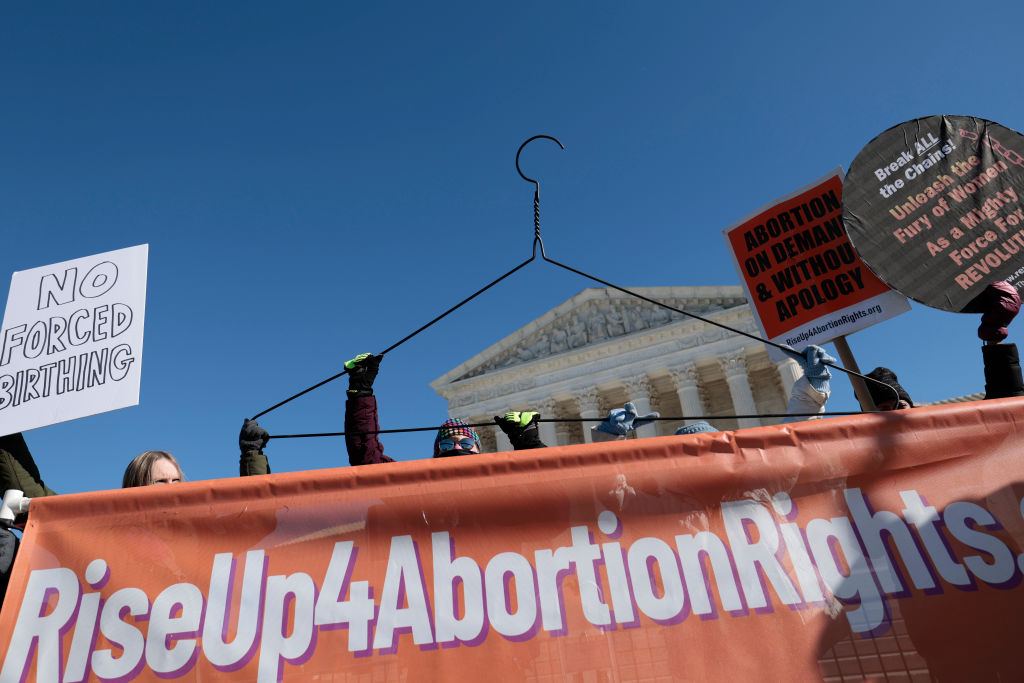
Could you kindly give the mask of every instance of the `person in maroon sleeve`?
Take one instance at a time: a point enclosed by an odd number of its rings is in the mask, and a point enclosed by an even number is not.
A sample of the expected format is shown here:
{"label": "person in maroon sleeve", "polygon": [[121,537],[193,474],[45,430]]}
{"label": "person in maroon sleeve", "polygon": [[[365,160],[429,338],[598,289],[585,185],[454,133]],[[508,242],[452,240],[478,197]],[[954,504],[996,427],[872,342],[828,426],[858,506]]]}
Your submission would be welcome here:
{"label": "person in maroon sleeve", "polygon": [[349,385],[346,398],[344,431],[346,444],[350,465],[357,465],[394,462],[394,460],[386,455],[376,433],[379,429],[377,406],[372,387],[377,374],[382,356],[370,354],[361,354],[345,363],[345,367],[348,371]]}
{"label": "person in maroon sleeve", "polygon": [[[392,458],[384,454],[383,447],[377,435],[379,428],[377,405],[372,386],[377,374],[382,356],[364,353],[345,363],[349,378],[345,412],[345,438],[350,465],[357,465],[394,462]],[[434,440],[433,457],[448,457],[481,453],[481,445],[477,433],[466,422],[452,417],[440,427]],[[537,412],[510,412],[495,418],[495,422],[505,433],[516,450],[545,447],[539,438],[537,422],[540,416]]]}
{"label": "person in maroon sleeve", "polygon": [[966,308],[965,312],[982,313],[981,324],[978,329],[978,336],[986,343],[982,347],[984,366],[986,399],[993,399],[1024,395],[1024,384],[1016,344],[1004,342],[1008,335],[1007,327],[1020,310],[1021,301],[1016,289],[1004,280],[992,283]]}

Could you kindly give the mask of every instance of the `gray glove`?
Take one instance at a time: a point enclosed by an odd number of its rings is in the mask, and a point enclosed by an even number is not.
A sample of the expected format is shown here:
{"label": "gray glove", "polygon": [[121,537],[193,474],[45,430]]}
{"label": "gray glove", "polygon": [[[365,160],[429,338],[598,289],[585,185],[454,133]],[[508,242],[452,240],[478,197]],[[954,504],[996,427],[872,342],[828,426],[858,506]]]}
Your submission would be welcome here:
{"label": "gray glove", "polygon": [[653,422],[653,418],[661,417],[659,413],[653,412],[642,416],[638,416],[635,405],[631,402],[627,402],[622,409],[612,409],[603,421],[595,428],[600,431],[617,436],[623,436],[641,426]]}
{"label": "gray glove", "polygon": [[832,375],[825,363],[837,363],[836,359],[830,356],[822,347],[812,345],[805,348],[801,355],[797,358],[803,368],[804,374],[813,389],[821,393],[830,393],[830,380]]}

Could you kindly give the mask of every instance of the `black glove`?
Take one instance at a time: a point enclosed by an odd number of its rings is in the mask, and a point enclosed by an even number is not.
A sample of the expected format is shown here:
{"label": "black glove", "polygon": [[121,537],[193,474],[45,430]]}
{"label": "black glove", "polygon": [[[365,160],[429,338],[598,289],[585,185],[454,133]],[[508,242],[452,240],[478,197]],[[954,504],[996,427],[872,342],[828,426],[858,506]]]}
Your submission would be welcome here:
{"label": "black glove", "polygon": [[372,386],[378,372],[379,366],[383,356],[366,353],[359,355],[345,363],[345,367],[348,371],[349,379],[349,385],[348,394],[356,396],[373,396]]}
{"label": "black glove", "polygon": [[9,529],[0,529],[0,576],[9,575],[14,561],[19,542],[18,538]]}
{"label": "black glove", "polygon": [[250,451],[256,451],[262,453],[262,448],[268,443],[270,436],[268,432],[264,429],[254,420],[246,419],[240,432],[239,437],[239,445],[240,449],[243,454]]}
{"label": "black glove", "polygon": [[540,419],[540,414],[536,412],[509,412],[502,416],[494,416],[494,421],[508,437],[515,450],[519,450],[545,447],[544,443],[540,441],[539,436],[538,420]]}
{"label": "black glove", "polygon": [[19,546],[19,539],[8,529],[0,528],[0,603],[2,603],[6,593],[14,560]]}
{"label": "black glove", "polygon": [[1024,395],[1024,382],[1016,344],[987,344],[982,347],[984,367],[986,399],[991,399]]}

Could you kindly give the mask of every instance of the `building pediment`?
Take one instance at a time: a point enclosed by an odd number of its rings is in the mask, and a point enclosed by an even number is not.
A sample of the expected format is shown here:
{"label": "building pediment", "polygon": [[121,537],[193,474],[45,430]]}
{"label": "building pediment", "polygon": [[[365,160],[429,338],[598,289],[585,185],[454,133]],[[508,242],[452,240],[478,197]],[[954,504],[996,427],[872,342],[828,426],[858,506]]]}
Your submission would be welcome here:
{"label": "building pediment", "polygon": [[[615,342],[628,342],[630,338],[651,334],[659,328],[681,322],[690,318],[616,290],[590,287],[491,346],[433,382],[435,388],[464,380],[502,372],[515,366],[555,357],[585,352],[588,348]],[[631,290],[648,298],[703,317],[715,317],[730,309],[745,307],[747,303],[741,287],[644,287]]]}

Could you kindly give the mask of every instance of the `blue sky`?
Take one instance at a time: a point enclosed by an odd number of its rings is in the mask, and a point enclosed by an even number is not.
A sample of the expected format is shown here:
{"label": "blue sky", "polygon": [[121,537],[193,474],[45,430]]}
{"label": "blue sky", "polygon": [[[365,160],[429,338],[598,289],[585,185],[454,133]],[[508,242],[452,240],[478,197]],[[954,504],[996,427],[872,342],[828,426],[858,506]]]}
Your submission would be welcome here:
{"label": "blue sky", "polygon": [[[869,139],[900,121],[932,114],[974,115],[1024,129],[1019,81],[1021,4],[1001,0],[970,11],[961,3],[617,3],[591,2],[445,3],[7,3],[0,12],[3,148],[0,174],[1,274],[148,242],[150,259],[141,405],[26,433],[48,485],[62,493],[117,487],[126,462],[143,449],[166,449],[178,455],[190,480],[237,475],[237,431],[243,419],[339,371],[358,352],[381,350],[529,256],[532,237],[532,187],[516,175],[513,158],[520,142],[539,132],[560,137],[567,151],[541,140],[523,152],[522,168],[542,184],[542,233],[549,256],[622,286],[739,284],[720,231],[759,207],[851,161]],[[377,384],[383,428],[427,426],[442,421],[446,404],[427,383],[591,284],[546,263],[535,263],[386,357]],[[917,401],[980,392],[983,383],[976,318],[914,306],[910,313],[848,338],[861,368],[889,365]],[[345,382],[341,379],[261,418],[271,434],[341,430]],[[343,441],[337,438],[273,441],[267,449],[276,472],[345,465]],[[388,454],[400,459],[430,456],[430,435],[385,436]],[[853,392],[843,377],[835,378],[832,410],[854,409]]]}

